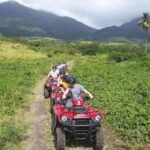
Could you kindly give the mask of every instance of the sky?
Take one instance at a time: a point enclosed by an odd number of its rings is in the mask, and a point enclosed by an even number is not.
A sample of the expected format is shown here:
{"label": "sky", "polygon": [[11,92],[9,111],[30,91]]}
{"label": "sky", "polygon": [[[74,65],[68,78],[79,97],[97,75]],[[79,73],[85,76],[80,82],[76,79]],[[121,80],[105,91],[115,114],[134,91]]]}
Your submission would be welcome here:
{"label": "sky", "polygon": [[[126,22],[128,22],[135,18],[140,17],[140,15],[144,12],[150,12],[150,0],[15,0],[18,2],[27,6],[31,7],[35,9],[45,10],[45,11],[54,13],[61,16],[67,16],[73,18],[90,26],[94,28],[100,29],[106,27],[114,25],[118,26]],[[0,0],[0,2],[3,2],[8,0]]]}

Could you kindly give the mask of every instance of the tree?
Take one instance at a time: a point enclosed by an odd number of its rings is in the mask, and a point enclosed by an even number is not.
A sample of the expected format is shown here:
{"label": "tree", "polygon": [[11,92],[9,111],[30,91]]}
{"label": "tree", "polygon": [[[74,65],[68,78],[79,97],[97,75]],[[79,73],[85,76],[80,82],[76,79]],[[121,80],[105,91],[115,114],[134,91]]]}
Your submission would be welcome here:
{"label": "tree", "polygon": [[86,43],[79,45],[78,50],[79,48],[80,53],[83,55],[96,55],[97,51],[98,53],[98,48],[99,48],[97,43]]}
{"label": "tree", "polygon": [[150,28],[150,15],[146,12],[144,12],[138,23],[138,24],[146,33],[146,42],[145,49],[145,53],[147,53],[147,44],[148,36],[148,32]]}

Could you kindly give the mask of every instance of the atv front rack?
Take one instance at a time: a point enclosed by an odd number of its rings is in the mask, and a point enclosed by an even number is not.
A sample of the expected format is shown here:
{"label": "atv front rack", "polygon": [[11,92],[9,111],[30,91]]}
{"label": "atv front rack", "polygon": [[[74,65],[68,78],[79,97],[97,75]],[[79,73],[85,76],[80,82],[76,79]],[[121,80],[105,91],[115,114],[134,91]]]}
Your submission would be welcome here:
{"label": "atv front rack", "polygon": [[89,138],[90,134],[91,136],[93,132],[94,133],[99,129],[100,125],[100,123],[95,121],[96,120],[86,119],[75,119],[71,120],[67,120],[66,122],[62,122],[61,124],[62,128],[65,132],[71,133],[76,140],[84,140],[88,138]]}

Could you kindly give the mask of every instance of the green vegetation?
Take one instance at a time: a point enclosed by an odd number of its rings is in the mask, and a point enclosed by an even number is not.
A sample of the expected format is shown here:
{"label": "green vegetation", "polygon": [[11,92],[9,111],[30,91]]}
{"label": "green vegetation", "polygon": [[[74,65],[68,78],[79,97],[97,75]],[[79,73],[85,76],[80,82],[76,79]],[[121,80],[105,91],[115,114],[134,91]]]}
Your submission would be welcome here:
{"label": "green vegetation", "polygon": [[[73,68],[70,72],[71,74],[76,76],[79,82],[83,84],[94,96],[94,99],[90,102],[94,107],[103,109],[105,116],[105,125],[116,130],[119,137],[128,142],[130,142],[132,149],[142,149],[140,142],[148,142],[150,138],[149,134],[150,130],[150,84],[150,53],[145,54],[143,45],[134,43],[135,44],[127,43],[103,43],[81,42],[64,43],[56,40],[47,38],[47,39],[34,38],[24,39],[6,39],[1,36],[0,47],[0,103],[1,101],[0,110],[0,147],[3,149],[12,149],[13,144],[18,143],[22,140],[22,136],[26,131],[27,127],[24,121],[22,121],[23,115],[23,111],[28,108],[29,103],[27,96],[31,89],[41,79],[48,73],[51,65],[62,60],[75,59],[75,64]],[[83,56],[79,48],[81,44],[88,49],[92,45],[96,45],[96,53],[93,54],[88,52]],[[148,51],[150,51],[150,47],[148,45]]]}
{"label": "green vegetation", "polygon": [[76,43],[67,43],[60,41],[62,40],[57,40],[52,38],[48,38],[34,37],[30,38],[32,37],[28,38],[20,38],[6,39],[11,42],[15,41],[20,43],[21,44],[26,45],[28,48],[34,50],[32,51],[41,52],[47,54],[48,58],[49,56],[51,57],[56,55],[57,54],[62,54],[73,55],[77,52],[76,47]]}
{"label": "green vegetation", "polygon": [[106,54],[104,55],[99,55],[91,57],[81,57],[77,59],[77,63],[71,72],[76,75],[74,76],[78,77],[78,80],[94,95],[94,99],[90,102],[94,107],[103,109],[106,117],[105,120],[105,124],[110,127],[116,130],[119,135],[125,140],[134,141],[150,141],[149,131],[150,133],[150,116],[149,118],[150,110],[150,55],[149,55],[141,60],[126,61],[121,63],[117,63],[113,61],[109,61]]}
{"label": "green vegetation", "polygon": [[98,50],[98,48],[99,48],[97,43],[90,43],[86,44],[88,43],[82,43],[84,44],[80,44],[78,48],[80,53],[83,55],[96,55],[96,54]]}
{"label": "green vegetation", "polygon": [[69,59],[70,58],[66,55],[57,55],[57,57],[49,58],[48,58],[46,54],[43,54],[39,52],[36,52],[29,50],[26,46],[13,42],[14,43],[2,41],[0,43],[0,104],[1,102],[0,109],[0,149],[13,149],[14,144],[18,144],[22,139],[22,135],[26,132],[27,127],[26,124],[23,119],[23,111],[28,108],[29,100],[28,102],[27,95],[33,86],[34,87],[36,83],[46,75],[50,69],[51,65],[57,62],[65,59]]}

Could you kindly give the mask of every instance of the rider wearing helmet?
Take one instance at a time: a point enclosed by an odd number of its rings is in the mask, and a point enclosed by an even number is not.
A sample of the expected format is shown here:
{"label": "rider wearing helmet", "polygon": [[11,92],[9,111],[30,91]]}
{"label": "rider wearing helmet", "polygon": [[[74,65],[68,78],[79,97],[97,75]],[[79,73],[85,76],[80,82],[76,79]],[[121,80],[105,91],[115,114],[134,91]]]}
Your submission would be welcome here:
{"label": "rider wearing helmet", "polygon": [[56,70],[58,67],[58,65],[53,65],[52,70]]}
{"label": "rider wearing helmet", "polygon": [[60,77],[62,74],[62,76],[67,73],[65,71],[62,67],[61,69],[60,67],[59,72]]}
{"label": "rider wearing helmet", "polygon": [[48,77],[50,77],[57,78],[59,74],[59,70],[57,69],[58,67],[58,65],[54,65],[52,68],[52,71],[49,72]]}
{"label": "rider wearing helmet", "polygon": [[59,75],[57,80],[58,82],[58,86],[59,86],[62,79],[64,75],[68,75],[68,73],[62,68],[60,68],[59,71]]}
{"label": "rider wearing helmet", "polygon": [[81,99],[83,94],[83,93],[88,94],[90,98],[93,98],[93,95],[85,89],[82,85],[78,84],[76,84],[76,78],[74,77],[69,77],[68,81],[69,85],[67,89],[66,90],[63,95],[63,99],[67,99],[68,96],[69,98],[69,100],[67,100],[66,108],[67,106],[68,108],[72,107],[72,100],[75,99]]}
{"label": "rider wearing helmet", "polygon": [[68,71],[68,67],[66,62],[62,62],[61,67],[62,65],[62,68],[66,71]]}
{"label": "rider wearing helmet", "polygon": [[64,94],[65,91],[68,87],[68,81],[67,83],[69,76],[65,74],[66,75],[61,76],[61,78],[59,82],[58,83],[58,87],[59,85],[61,89]]}

